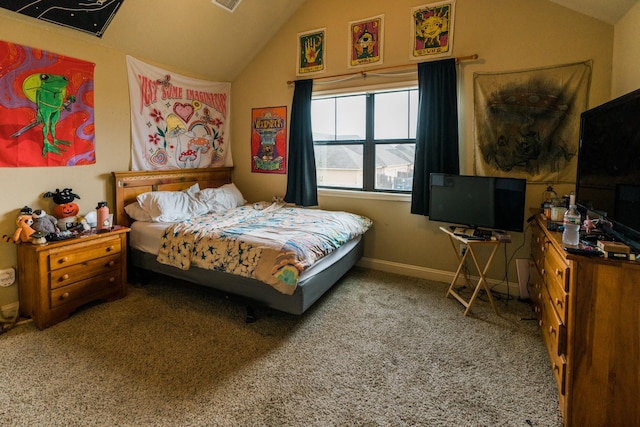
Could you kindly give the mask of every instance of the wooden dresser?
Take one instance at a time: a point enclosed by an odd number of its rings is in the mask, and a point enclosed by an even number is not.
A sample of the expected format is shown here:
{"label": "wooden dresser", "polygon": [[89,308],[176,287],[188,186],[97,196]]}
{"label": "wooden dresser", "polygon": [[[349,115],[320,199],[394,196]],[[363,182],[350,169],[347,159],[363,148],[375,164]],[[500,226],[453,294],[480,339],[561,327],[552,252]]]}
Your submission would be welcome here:
{"label": "wooden dresser", "polygon": [[602,258],[567,254],[563,249],[561,233],[548,231],[544,217],[539,214],[532,223],[532,236],[529,291],[549,356],[552,372],[557,383],[560,404],[565,426],[640,426],[640,262],[612,260]]}
{"label": "wooden dresser", "polygon": [[66,318],[81,305],[97,300],[113,300],[125,296],[127,292],[127,234],[131,229],[122,227],[113,231],[79,237],[57,242],[51,242],[45,245],[35,245],[24,243],[18,245],[18,269],[20,312],[21,316],[32,317],[38,329],[44,329]]}

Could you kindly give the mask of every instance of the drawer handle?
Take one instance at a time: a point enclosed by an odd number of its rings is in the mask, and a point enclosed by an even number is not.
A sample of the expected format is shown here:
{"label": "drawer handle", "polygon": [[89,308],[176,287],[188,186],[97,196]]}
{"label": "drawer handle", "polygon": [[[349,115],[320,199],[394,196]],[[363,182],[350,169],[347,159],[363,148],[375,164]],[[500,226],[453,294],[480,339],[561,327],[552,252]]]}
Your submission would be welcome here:
{"label": "drawer handle", "polygon": [[61,295],[60,295],[59,299],[62,300],[69,298],[69,296],[70,296],[68,292],[66,292]]}
{"label": "drawer handle", "polygon": [[61,264],[67,262],[68,262],[69,258],[68,260],[68,257],[65,256],[65,257],[60,258],[58,262],[60,263],[58,264]]}
{"label": "drawer handle", "polygon": [[534,311],[534,312],[539,313],[541,311],[540,308],[541,307],[535,306]]}
{"label": "drawer handle", "polygon": [[556,304],[559,308],[563,308],[563,301],[561,299],[557,298],[556,299]]}
{"label": "drawer handle", "polygon": [[113,261],[111,261],[106,265],[109,267],[113,267],[115,265],[115,261],[111,260]]}
{"label": "drawer handle", "polygon": [[105,248],[106,252],[110,252],[114,250],[114,247],[112,246],[108,246],[110,247]]}
{"label": "drawer handle", "polygon": [[555,336],[556,336],[556,330],[552,327],[554,326],[550,326],[549,329],[549,334]]}
{"label": "drawer handle", "polygon": [[113,283],[117,280],[116,279],[115,277],[111,277],[108,279],[109,283]]}
{"label": "drawer handle", "polygon": [[538,322],[540,327],[542,327],[544,324],[543,320],[541,319],[540,318],[539,322]]}
{"label": "drawer handle", "polygon": [[69,275],[67,274],[65,274],[61,276],[61,280],[67,280],[69,279]]}
{"label": "drawer handle", "polygon": [[564,271],[561,269],[556,269],[556,275],[560,277],[561,279],[563,276]]}
{"label": "drawer handle", "polygon": [[555,363],[554,362],[552,367],[553,371],[559,372],[558,373],[559,375],[560,371],[560,367]]}

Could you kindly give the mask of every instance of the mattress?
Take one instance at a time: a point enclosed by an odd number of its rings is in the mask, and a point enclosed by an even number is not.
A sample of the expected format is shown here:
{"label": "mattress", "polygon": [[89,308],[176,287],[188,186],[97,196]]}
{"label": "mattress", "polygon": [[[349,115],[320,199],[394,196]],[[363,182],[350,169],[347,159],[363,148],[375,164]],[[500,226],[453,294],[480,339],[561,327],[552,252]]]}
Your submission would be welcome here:
{"label": "mattress", "polygon": [[[130,246],[132,249],[152,255],[157,256],[162,233],[173,223],[159,222],[135,221],[131,226],[131,231],[129,236]],[[301,286],[311,277],[325,270],[346,254],[351,252],[360,242],[363,236],[359,236],[349,241],[328,255],[324,257],[302,272],[299,278],[299,282]]]}

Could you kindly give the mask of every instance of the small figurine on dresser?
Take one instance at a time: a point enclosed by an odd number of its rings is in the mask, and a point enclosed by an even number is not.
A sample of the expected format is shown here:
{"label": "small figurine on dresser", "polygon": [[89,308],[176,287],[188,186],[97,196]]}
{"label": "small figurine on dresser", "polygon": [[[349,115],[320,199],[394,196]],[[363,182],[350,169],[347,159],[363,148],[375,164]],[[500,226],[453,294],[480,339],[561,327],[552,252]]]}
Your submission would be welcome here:
{"label": "small figurine on dresser", "polygon": [[31,237],[36,231],[32,228],[33,220],[31,215],[20,214],[16,220],[17,228],[13,236],[3,235],[3,240],[7,242],[20,243],[26,243],[31,241]]}

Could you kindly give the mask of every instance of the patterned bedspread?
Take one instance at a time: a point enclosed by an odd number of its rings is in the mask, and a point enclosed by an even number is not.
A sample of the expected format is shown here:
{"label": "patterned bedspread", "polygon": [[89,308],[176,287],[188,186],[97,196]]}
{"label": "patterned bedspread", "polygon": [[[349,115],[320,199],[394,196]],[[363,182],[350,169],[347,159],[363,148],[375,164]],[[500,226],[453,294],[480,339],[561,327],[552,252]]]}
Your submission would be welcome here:
{"label": "patterned bedspread", "polygon": [[157,261],[186,270],[193,266],[230,273],[259,280],[269,284],[284,294],[291,294],[295,291],[299,275],[316,261],[333,251],[351,239],[366,232],[372,225],[371,219],[351,213],[289,207],[274,203],[270,205],[244,206],[216,214],[209,214],[171,225],[162,235]]}

